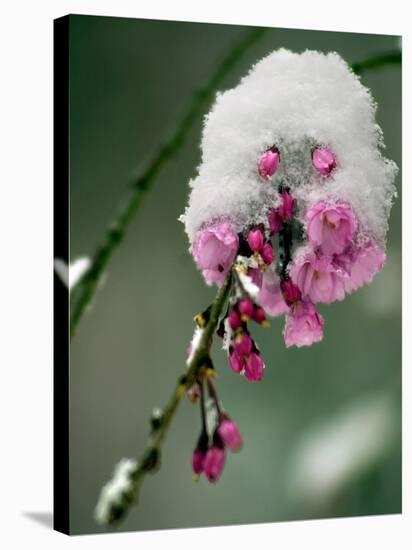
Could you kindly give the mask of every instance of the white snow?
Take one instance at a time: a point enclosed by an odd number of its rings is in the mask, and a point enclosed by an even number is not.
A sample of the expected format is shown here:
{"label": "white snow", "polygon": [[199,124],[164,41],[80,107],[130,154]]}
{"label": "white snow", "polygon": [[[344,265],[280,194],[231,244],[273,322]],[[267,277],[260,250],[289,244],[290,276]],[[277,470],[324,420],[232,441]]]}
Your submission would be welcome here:
{"label": "white snow", "polygon": [[[217,219],[230,219],[239,231],[250,225],[264,220],[267,209],[278,204],[278,186],[281,181],[290,187],[298,202],[298,216],[303,220],[306,209],[318,199],[343,200],[350,202],[360,221],[362,233],[383,245],[387,228],[387,220],[395,189],[393,183],[397,170],[396,165],[382,156],[383,140],[382,133],[375,120],[376,105],[369,91],[338,54],[307,51],[300,54],[281,49],[272,53],[257,63],[235,88],[218,94],[214,105],[205,119],[201,146],[202,156],[197,175],[190,183],[191,192],[188,206],[182,218],[191,244],[202,225]],[[329,146],[336,156],[338,165],[330,177],[324,178],[312,167],[311,150],[315,145]],[[258,175],[257,164],[261,154],[272,145],[278,145],[281,157],[280,167],[268,183]]]}
{"label": "white snow", "polygon": [[123,458],[116,466],[111,480],[102,488],[99,500],[95,509],[95,518],[96,522],[103,525],[109,522],[113,506],[121,504],[125,494],[131,490],[133,485],[132,474],[136,471],[138,464],[136,460]]}
{"label": "white snow", "polygon": [[199,327],[200,326],[196,326],[195,331],[194,331],[190,345],[190,352],[188,356],[186,361],[186,365],[189,367],[193,358],[194,355],[198,348],[199,347],[202,336],[204,329]]}

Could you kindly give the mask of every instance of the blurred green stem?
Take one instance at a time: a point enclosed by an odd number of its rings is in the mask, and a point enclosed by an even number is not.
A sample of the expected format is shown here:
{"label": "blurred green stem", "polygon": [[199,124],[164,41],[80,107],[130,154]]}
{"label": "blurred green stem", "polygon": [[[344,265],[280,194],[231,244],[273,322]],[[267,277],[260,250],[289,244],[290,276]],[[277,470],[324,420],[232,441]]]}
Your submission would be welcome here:
{"label": "blurred green stem", "polygon": [[193,97],[176,128],[155,153],[147,166],[132,182],[130,193],[125,199],[113,221],[108,227],[102,242],[95,252],[89,268],[71,292],[70,303],[70,338],[74,335],[76,328],[86,307],[91,301],[96,291],[98,284],[111,256],[122,240],[130,223],[136,215],[145,194],[152,186],[156,177],[167,162],[174,156],[184,143],[190,129],[197,118],[205,109],[213,98],[218,87],[236,63],[243,55],[264,33],[268,29],[260,28],[251,28],[223,59],[210,79],[204,87],[195,92]]}
{"label": "blurred green stem", "polygon": [[210,347],[232,285],[232,271],[230,270],[222,286],[218,291],[215,298],[210,307],[210,315],[204,327],[198,344],[191,358],[188,362],[186,371],[179,377],[178,382],[164,410],[159,423],[152,431],[145,449],[138,461],[138,466],[133,475],[133,488],[131,492],[133,496],[126,501],[121,510],[117,510],[116,516],[113,517],[113,522],[123,519],[129,508],[137,500],[142,480],[149,473],[155,473],[160,465],[161,448],[171,422],[183,397],[199,376],[207,376],[207,373],[201,374],[202,367],[206,369],[211,366],[210,353]]}
{"label": "blurred green stem", "polygon": [[391,65],[396,65],[401,63],[402,54],[400,50],[394,50],[371,56],[360,62],[352,64],[352,69],[355,73],[359,75],[363,74],[366,70],[373,70],[380,69],[386,66]]}

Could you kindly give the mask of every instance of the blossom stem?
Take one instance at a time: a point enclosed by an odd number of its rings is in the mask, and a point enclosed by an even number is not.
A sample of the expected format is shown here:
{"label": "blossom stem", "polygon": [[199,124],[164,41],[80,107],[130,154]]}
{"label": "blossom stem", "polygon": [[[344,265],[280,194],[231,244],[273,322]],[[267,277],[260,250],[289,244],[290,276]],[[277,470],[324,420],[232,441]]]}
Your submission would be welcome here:
{"label": "blossom stem", "polygon": [[204,387],[203,378],[200,378],[198,382],[200,387],[200,403],[201,415],[202,429],[202,433],[207,434],[206,412],[205,407],[205,397],[204,393],[205,393]]}
{"label": "blossom stem", "polygon": [[279,246],[282,252],[281,251],[282,256],[281,257],[282,261],[281,266],[281,271],[280,275],[282,280],[286,279],[287,275],[287,268],[291,260],[292,248],[292,227],[291,222],[284,222],[280,230],[279,235]]}
{"label": "blossom stem", "polygon": [[[136,502],[142,481],[147,474],[156,472],[160,466],[160,460],[161,448],[171,422],[174,417],[180,402],[188,390],[198,378],[200,369],[205,365],[210,365],[209,349],[221,315],[224,309],[232,284],[232,270],[230,270],[223,284],[219,290],[211,306],[209,318],[204,328],[199,342],[187,366],[187,370],[179,377],[178,382],[165,408],[159,424],[152,430],[145,449],[138,461],[138,466],[132,477],[133,487],[131,491],[132,496],[116,516],[116,521],[123,518],[132,504]],[[203,399],[204,388],[201,384],[201,398]]]}
{"label": "blossom stem", "polygon": [[218,416],[220,419],[222,412],[219,403],[219,401],[215,387],[211,379],[207,377],[207,383],[208,387],[209,395],[212,398],[215,405]]}
{"label": "blossom stem", "polygon": [[193,124],[208,105],[213,98],[216,90],[221,84],[227,75],[248,49],[258,41],[267,29],[263,28],[253,28],[240,39],[223,59],[207,83],[194,93],[193,97],[176,128],[155,153],[145,168],[131,181],[129,194],[121,205],[115,219],[109,224],[102,242],[96,251],[88,269],[71,292],[70,307],[70,336],[73,337],[78,324],[87,306],[91,301],[96,291],[102,275],[112,255],[123,239],[128,227],[142,203],[143,197],[152,186],[159,173],[166,163],[171,160],[184,143]]}

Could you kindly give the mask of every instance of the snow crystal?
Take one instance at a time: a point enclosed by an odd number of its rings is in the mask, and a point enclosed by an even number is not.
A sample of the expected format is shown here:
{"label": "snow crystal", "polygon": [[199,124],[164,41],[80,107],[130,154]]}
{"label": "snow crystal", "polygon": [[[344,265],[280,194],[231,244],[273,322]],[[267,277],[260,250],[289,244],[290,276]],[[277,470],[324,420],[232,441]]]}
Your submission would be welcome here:
{"label": "snow crystal", "polygon": [[[341,200],[349,202],[358,216],[363,233],[383,245],[387,228],[387,220],[395,190],[393,183],[397,170],[396,165],[382,156],[383,139],[381,130],[375,121],[376,105],[369,91],[338,54],[308,51],[298,54],[282,49],[272,53],[257,63],[235,88],[218,94],[214,106],[205,118],[202,140],[202,158],[197,175],[190,183],[191,191],[189,203],[182,220],[192,244],[200,227],[213,220],[228,219],[234,223],[237,231],[243,230],[246,226],[264,221],[268,208],[279,204],[278,187],[280,183],[289,186],[298,203],[298,217],[303,221],[306,210],[318,199]],[[312,167],[311,152],[314,146],[327,146],[336,154],[337,166],[329,177],[322,176]],[[262,153],[274,144],[279,148],[281,159],[280,167],[268,183],[258,175],[257,164]]]}

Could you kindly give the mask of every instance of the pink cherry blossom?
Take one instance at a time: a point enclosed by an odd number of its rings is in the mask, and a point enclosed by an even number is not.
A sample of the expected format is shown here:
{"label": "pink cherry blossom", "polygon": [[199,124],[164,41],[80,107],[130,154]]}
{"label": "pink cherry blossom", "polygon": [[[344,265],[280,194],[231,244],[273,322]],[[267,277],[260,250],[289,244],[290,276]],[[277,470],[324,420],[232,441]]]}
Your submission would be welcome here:
{"label": "pink cherry blossom", "polygon": [[231,309],[229,313],[228,320],[229,318],[229,324],[232,330],[235,330],[241,326],[241,319],[239,314],[235,309]]}
{"label": "pink cherry blossom", "polygon": [[336,167],[336,161],[335,157],[333,153],[330,149],[326,148],[314,148],[312,155],[312,161],[315,168],[323,175],[329,175],[332,170]]}
{"label": "pink cherry blossom", "polygon": [[286,317],[284,333],[284,338],[286,347],[297,346],[297,347],[308,346],[320,341],[323,336],[323,328],[324,322],[322,317],[316,311],[315,307],[312,303],[300,301],[293,305]]}
{"label": "pink cherry blossom", "polygon": [[289,277],[280,283],[280,285],[283,297],[287,305],[290,306],[301,299],[301,291],[293,281]]}
{"label": "pink cherry blossom", "polygon": [[345,278],[344,283],[346,292],[351,292],[358,289],[365,284],[371,282],[376,273],[382,269],[386,260],[386,255],[382,248],[374,242],[370,242],[361,247],[352,247],[344,254],[337,257],[336,261],[348,272],[349,276]]}
{"label": "pink cherry blossom", "polygon": [[238,236],[232,224],[228,222],[211,224],[200,231],[193,247],[193,255],[197,263],[198,268],[202,270],[203,275],[208,285],[215,283],[219,286],[222,285],[231,266],[236,256],[239,244],[238,240]]}
{"label": "pink cherry blossom", "polygon": [[265,152],[259,159],[258,167],[258,171],[261,176],[266,179],[270,179],[270,178],[277,170],[280,163],[280,158],[279,151],[273,147]]}
{"label": "pink cherry blossom", "polygon": [[280,280],[274,269],[268,268],[263,274],[261,287],[258,296],[258,302],[267,314],[271,316],[277,316],[285,313],[288,311],[288,307],[284,300],[280,286]]}
{"label": "pink cherry blossom", "polygon": [[218,481],[222,473],[224,467],[226,455],[224,449],[218,445],[214,445],[207,451],[203,466],[205,475],[209,482],[214,483]]}
{"label": "pink cherry blossom", "polygon": [[254,305],[253,301],[248,298],[243,298],[245,299],[240,300],[237,306],[238,311],[241,316],[241,320],[243,321],[247,321],[253,318],[254,310]]}
{"label": "pink cherry blossom", "polygon": [[252,229],[248,232],[247,241],[251,250],[254,252],[258,252],[263,248],[264,242],[264,235],[261,229],[259,228],[254,228],[256,229]]}
{"label": "pink cherry blossom", "polygon": [[242,372],[245,366],[245,362],[244,358],[240,355],[239,355],[235,349],[232,349],[229,355],[229,362],[230,366],[233,371],[234,372],[238,374]]}
{"label": "pink cherry blossom", "polygon": [[274,260],[274,254],[273,247],[271,243],[266,243],[260,252],[261,257],[265,264],[268,265],[272,264]]}
{"label": "pink cherry blossom", "polygon": [[263,360],[261,356],[258,352],[252,352],[246,359],[245,369],[244,373],[247,380],[255,382],[261,380],[263,376],[264,370],[264,364]]}
{"label": "pink cherry blossom", "polygon": [[265,323],[267,327],[267,322],[266,315],[262,307],[256,307],[254,311],[253,318],[253,320],[257,323],[261,325],[265,325]]}
{"label": "pink cherry blossom", "polygon": [[192,468],[195,475],[198,475],[202,473],[204,468],[204,464],[206,455],[206,451],[202,449],[198,448],[193,452],[192,459]]}
{"label": "pink cherry blossom", "polygon": [[301,291],[303,300],[308,300],[314,303],[330,303],[337,300],[343,300],[345,295],[345,279],[349,274],[330,256],[317,256],[314,252],[309,249],[308,253],[298,254],[290,270],[290,277]]}
{"label": "pink cherry blossom", "polygon": [[251,353],[253,346],[253,340],[247,332],[242,332],[236,336],[234,340],[234,348],[237,354],[241,356],[249,355]]}
{"label": "pink cherry blossom", "polygon": [[232,452],[236,451],[240,449],[243,443],[241,434],[239,429],[236,423],[232,420],[226,416],[224,416],[218,427],[218,433],[221,438],[223,442]]}
{"label": "pink cherry blossom", "polygon": [[329,255],[342,253],[352,240],[357,227],[357,220],[350,206],[344,203],[328,204],[322,201],[320,201],[310,208],[306,215],[308,239],[315,245],[319,246],[324,254]]}

